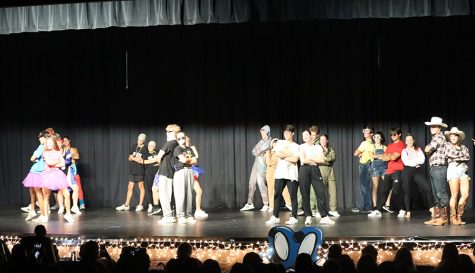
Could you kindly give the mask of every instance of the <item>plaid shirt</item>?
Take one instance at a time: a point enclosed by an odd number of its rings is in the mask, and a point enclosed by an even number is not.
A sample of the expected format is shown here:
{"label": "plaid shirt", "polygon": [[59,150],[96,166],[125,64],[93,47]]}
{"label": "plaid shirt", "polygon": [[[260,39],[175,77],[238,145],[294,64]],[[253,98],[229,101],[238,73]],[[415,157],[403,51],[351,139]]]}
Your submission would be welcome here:
{"label": "plaid shirt", "polygon": [[468,165],[465,163],[470,160],[469,150],[466,146],[462,145],[459,147],[454,146],[452,143],[447,142],[446,153],[448,163],[456,163],[456,167],[460,167],[466,171],[468,170]]}
{"label": "plaid shirt", "polygon": [[430,149],[430,152],[428,153],[429,157],[429,163],[430,167],[435,166],[441,166],[446,165],[446,146],[447,144],[446,139],[442,132],[439,132],[439,133],[433,136],[431,142],[425,147]]}

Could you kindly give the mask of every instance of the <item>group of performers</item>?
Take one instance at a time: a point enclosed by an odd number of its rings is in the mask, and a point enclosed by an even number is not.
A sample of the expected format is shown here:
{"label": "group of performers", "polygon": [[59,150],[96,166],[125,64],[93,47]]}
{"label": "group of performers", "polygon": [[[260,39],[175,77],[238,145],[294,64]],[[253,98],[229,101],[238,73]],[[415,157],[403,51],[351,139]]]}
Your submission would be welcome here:
{"label": "group of performers", "polygon": [[[38,134],[39,145],[31,157],[30,160],[34,163],[25,179],[23,181],[23,185],[29,189],[30,199],[30,205],[21,209],[29,214],[25,220],[43,223],[48,222],[51,209],[58,208],[58,214],[64,214],[64,218],[69,222],[75,221],[71,213],[81,214],[80,209],[85,209],[85,206],[80,178],[77,172],[77,168],[76,163],[79,158],[79,154],[76,148],[71,147],[71,138],[64,136],[62,139],[52,128],[48,128]],[[55,193],[57,205],[50,208],[50,200],[51,192]],[[36,204],[39,208],[39,213],[36,212]],[[72,193],[72,204],[71,201],[70,189]]]}
{"label": "group of performers", "polygon": [[[126,211],[130,210],[130,202],[132,197],[134,185],[137,184],[140,192],[139,204],[135,207],[135,211],[140,211],[144,210],[143,203],[148,204],[148,215],[154,215],[163,211],[163,216],[159,223],[169,223],[192,224],[196,222],[196,218],[203,218],[209,216],[201,207],[201,202],[202,190],[198,178],[203,172],[197,165],[199,156],[197,149],[191,143],[191,139],[182,132],[180,127],[175,124],[171,124],[166,127],[166,142],[161,149],[157,152],[155,141],[149,141],[146,149],[145,146],[146,135],[142,133],[138,136],[137,143],[133,145],[128,156],[129,163],[129,178],[128,189],[125,203],[115,209],[119,211]],[[192,214],[192,188],[196,194],[195,203],[196,209],[194,214]],[[152,195],[151,199],[146,197]]]}
{"label": "group of performers", "polygon": [[[441,131],[449,126],[439,117],[432,117],[430,121],[424,123],[431,128],[432,141],[423,148],[419,147],[414,136],[408,134],[405,138],[405,143],[402,142],[402,131],[398,128],[391,128],[391,142],[386,148],[381,141],[384,137],[381,132],[373,133],[372,128],[364,128],[363,133],[365,139],[354,153],[360,158],[360,182],[361,198],[359,206],[354,212],[369,213],[368,217],[380,217],[383,210],[390,212],[399,211],[397,216],[410,218],[412,209],[411,192],[415,187],[419,188],[426,206],[430,209],[432,215],[431,220],[425,222],[426,225],[441,226],[449,223],[450,218],[450,225],[463,225],[462,216],[465,209],[469,193],[470,179],[467,173],[468,169],[467,163],[470,159],[469,149],[460,142],[465,138],[465,133],[454,126],[445,132]],[[430,177],[430,184],[426,181],[420,167],[425,163],[425,153],[428,157]],[[391,191],[390,207],[385,205]],[[371,191],[371,177],[376,178]],[[386,171],[382,171],[387,164]],[[450,190],[450,200],[448,192]]]}

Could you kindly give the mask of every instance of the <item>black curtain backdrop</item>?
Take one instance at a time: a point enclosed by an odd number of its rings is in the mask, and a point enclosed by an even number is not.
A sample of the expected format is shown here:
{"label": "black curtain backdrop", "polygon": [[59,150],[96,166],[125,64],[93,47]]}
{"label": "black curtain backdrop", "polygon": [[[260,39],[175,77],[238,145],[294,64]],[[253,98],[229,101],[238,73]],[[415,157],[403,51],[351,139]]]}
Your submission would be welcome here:
{"label": "black curtain backdrop", "polygon": [[[337,153],[336,170],[339,208],[353,207],[359,195],[358,160],[351,155],[362,140],[361,129],[367,124],[384,132],[387,138],[391,127],[400,126],[405,133],[411,131],[422,146],[431,138],[425,123],[433,115],[441,116],[451,126],[457,126],[468,134],[464,144],[474,150],[469,138],[474,136],[473,92],[475,87],[473,17],[442,18],[321,20],[216,25],[170,26],[33,33],[0,36],[0,205],[26,205],[29,199],[28,192],[20,185],[31,165],[29,157],[38,144],[36,137],[41,130],[51,126],[63,135],[69,135],[81,153],[79,168],[88,206],[115,206],[124,203],[127,181],[127,152],[140,132],[147,132],[147,140],[156,140],[161,147],[165,140],[164,125],[177,122],[192,139],[200,153],[200,165],[207,173],[200,178],[203,188],[203,207],[237,208],[246,202],[248,180],[253,161],[251,150],[259,138],[259,127],[269,123],[274,137],[281,136],[281,127],[288,123],[297,125],[296,141],[301,142],[301,130],[312,124],[319,124],[323,133],[328,133]],[[256,193],[256,205],[262,204]],[[470,175],[474,172],[471,160]],[[135,194],[132,206],[138,201]]]}

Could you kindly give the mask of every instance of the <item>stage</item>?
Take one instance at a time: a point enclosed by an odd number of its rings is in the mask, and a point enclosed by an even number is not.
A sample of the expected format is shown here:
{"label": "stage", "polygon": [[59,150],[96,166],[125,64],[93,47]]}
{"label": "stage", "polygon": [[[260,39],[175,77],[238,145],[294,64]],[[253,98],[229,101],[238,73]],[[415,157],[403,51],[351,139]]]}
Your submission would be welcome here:
{"label": "stage", "polygon": [[[157,223],[161,216],[148,216],[146,212],[119,212],[112,208],[88,208],[82,215],[74,216],[76,223],[68,223],[63,218],[58,216],[57,211],[52,211],[49,222],[45,224],[49,235],[55,237],[80,237],[84,239],[138,239],[142,238],[159,239],[214,240],[244,242],[253,242],[267,240],[267,234],[271,226],[265,225],[265,221],[271,216],[271,212],[250,211],[242,212],[236,209],[208,209],[209,217],[204,219],[198,219],[197,224],[161,224]],[[318,219],[314,219],[314,225],[323,231],[325,241],[351,240],[356,241],[410,240],[449,241],[465,242],[472,241],[475,234],[475,211],[469,210],[463,217],[469,224],[462,226],[448,226],[436,227],[424,225],[423,222],[429,218],[429,213],[425,211],[415,211],[411,219],[397,218],[395,214],[383,213],[382,218],[368,218],[366,214],[357,214],[347,211],[341,211],[342,217],[334,218],[336,225],[318,225]],[[37,223],[25,221],[26,213],[22,213],[18,207],[3,207],[0,211],[0,235],[9,236],[19,236],[32,233]],[[304,227],[304,217],[300,216],[298,225],[290,226],[294,231]],[[290,211],[281,211],[281,223],[288,219]]]}

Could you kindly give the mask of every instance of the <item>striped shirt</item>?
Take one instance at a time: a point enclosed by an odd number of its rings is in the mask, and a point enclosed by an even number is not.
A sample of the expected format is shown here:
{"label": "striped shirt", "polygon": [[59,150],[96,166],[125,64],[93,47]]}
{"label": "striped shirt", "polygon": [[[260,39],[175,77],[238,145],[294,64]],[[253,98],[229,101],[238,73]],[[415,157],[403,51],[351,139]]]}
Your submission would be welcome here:
{"label": "striped shirt", "polygon": [[429,163],[430,167],[435,166],[441,166],[446,165],[446,139],[443,133],[441,132],[440,132],[433,136],[431,142],[425,147],[430,149],[430,152],[428,153],[429,157]]}

